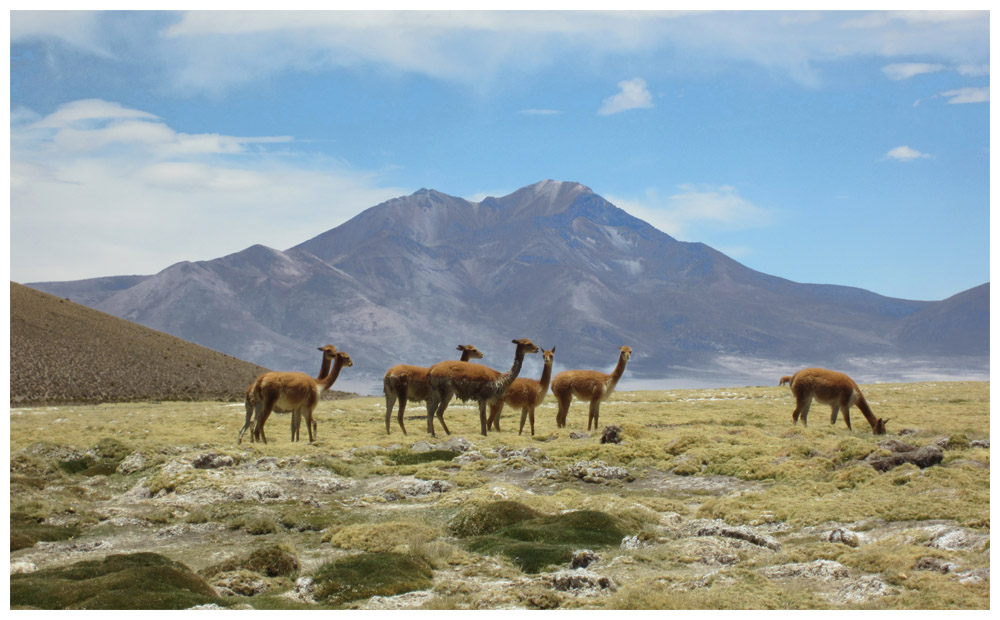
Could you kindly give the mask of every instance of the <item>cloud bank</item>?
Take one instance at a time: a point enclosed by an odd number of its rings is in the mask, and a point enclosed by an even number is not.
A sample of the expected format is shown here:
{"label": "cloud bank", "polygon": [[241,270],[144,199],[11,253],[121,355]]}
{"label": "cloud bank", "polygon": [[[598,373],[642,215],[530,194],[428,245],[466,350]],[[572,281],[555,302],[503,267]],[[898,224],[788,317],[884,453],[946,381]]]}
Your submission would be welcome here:
{"label": "cloud bank", "polygon": [[71,102],[44,117],[20,109],[11,128],[11,202],[18,207],[11,212],[13,270],[23,282],[58,279],[66,280],[109,275],[108,264],[119,265],[114,274],[152,274],[179,260],[214,258],[261,242],[283,250],[339,224],[363,209],[406,192],[398,188],[378,187],[378,175],[299,151],[293,154],[279,150],[293,140],[287,136],[261,136],[247,137],[177,132],[155,115],[108,101],[91,99]]}
{"label": "cloud bank", "polygon": [[[141,13],[126,28],[121,15],[103,13],[14,11],[11,16],[11,42],[51,41],[97,56],[126,60],[139,55],[159,62],[164,86],[182,94],[217,96],[234,87],[289,71],[369,70],[375,67],[463,83],[483,90],[500,84],[501,76],[512,71],[531,73],[573,57],[599,62],[624,54],[667,53],[671,61],[663,66],[663,71],[715,71],[720,63],[746,62],[810,87],[823,83],[819,64],[854,57],[871,56],[902,60],[886,67],[890,79],[905,79],[940,65],[959,67],[968,75],[986,70],[980,62],[989,52],[989,12],[900,12],[664,11],[430,11],[209,11]],[[932,59],[917,63],[901,61],[912,58]]]}

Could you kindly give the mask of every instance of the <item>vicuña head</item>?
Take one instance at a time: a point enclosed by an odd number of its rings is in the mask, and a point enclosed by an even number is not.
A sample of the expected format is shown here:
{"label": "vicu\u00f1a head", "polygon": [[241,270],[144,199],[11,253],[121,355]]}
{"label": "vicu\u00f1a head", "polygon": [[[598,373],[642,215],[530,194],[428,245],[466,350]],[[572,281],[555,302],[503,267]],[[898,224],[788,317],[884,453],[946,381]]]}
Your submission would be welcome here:
{"label": "vicu\u00f1a head", "polygon": [[851,430],[849,407],[857,406],[872,428],[874,435],[886,434],[887,419],[876,418],[855,382],[844,373],[821,368],[807,368],[799,371],[790,377],[782,377],[782,385],[787,378],[796,401],[796,406],[792,416],[794,424],[801,418],[803,425],[807,425],[808,412],[813,399],[822,404],[831,405],[831,424],[835,424],[839,412],[843,412],[843,416],[848,429]]}
{"label": "vicu\u00f1a head", "polygon": [[428,379],[432,389],[431,404],[428,415],[428,432],[435,437],[433,421],[435,412],[446,433],[451,434],[443,420],[443,413],[453,396],[457,395],[462,401],[473,400],[478,402],[480,411],[481,433],[485,436],[488,431],[486,409],[487,405],[502,399],[507,389],[519,373],[526,353],[537,353],[540,349],[527,338],[511,340],[516,345],[514,362],[510,370],[504,374],[483,365],[470,362],[448,361],[437,363],[428,370]]}
{"label": "vicu\u00f1a head", "polygon": [[[386,411],[385,422],[387,434],[391,434],[390,429],[391,414],[395,403],[398,399],[399,405],[397,421],[403,433],[407,435],[404,423],[404,413],[407,401],[424,401],[427,405],[428,415],[432,414],[430,401],[431,395],[431,389],[427,378],[428,368],[410,365],[401,364],[389,368],[384,375],[383,389],[386,400]],[[461,361],[466,362],[470,359],[480,359],[485,356],[473,345],[457,345],[456,349],[462,352]]]}
{"label": "vicu\u00f1a head", "polygon": [[630,346],[621,346],[618,362],[613,372],[608,374],[592,370],[570,370],[559,373],[552,381],[552,391],[558,402],[557,426],[561,428],[566,426],[566,420],[571,401],[574,396],[579,399],[589,401],[588,430],[598,428],[600,403],[609,398],[623,374],[632,352]]}

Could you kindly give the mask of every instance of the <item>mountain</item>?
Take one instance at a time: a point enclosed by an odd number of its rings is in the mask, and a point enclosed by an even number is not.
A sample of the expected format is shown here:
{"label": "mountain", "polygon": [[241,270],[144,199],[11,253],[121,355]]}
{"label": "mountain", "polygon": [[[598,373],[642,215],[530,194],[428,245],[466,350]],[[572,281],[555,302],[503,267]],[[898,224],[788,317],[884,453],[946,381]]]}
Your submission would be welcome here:
{"label": "mountain", "polygon": [[[484,363],[506,370],[513,358],[512,338],[528,337],[543,347],[559,346],[554,369],[613,367],[620,344],[634,348],[623,385],[640,379],[647,386],[766,382],[804,365],[829,365],[860,374],[859,380],[893,379],[892,364],[884,363],[878,373],[867,373],[866,360],[919,360],[923,369],[934,356],[962,356],[963,372],[988,373],[988,323],[968,318],[988,316],[988,284],[941,303],[895,299],[852,287],[798,283],[754,271],[704,244],[681,242],[621,210],[581,184],[545,180],[502,197],[473,202],[426,189],[369,208],[351,220],[283,252],[259,245],[215,260],[178,263],[153,276],[121,276],[65,283],[39,283],[32,286],[269,367],[310,371],[314,347],[330,342],[351,353],[356,365],[338,381],[363,392],[378,393],[383,370],[397,362],[428,365],[450,357],[457,343],[473,343],[487,354]],[[523,373],[528,377],[540,372],[541,363],[528,357]]]}
{"label": "mountain", "polygon": [[146,400],[243,400],[242,389],[266,369],[57,297],[12,282],[10,286],[11,335],[10,404],[26,405]]}

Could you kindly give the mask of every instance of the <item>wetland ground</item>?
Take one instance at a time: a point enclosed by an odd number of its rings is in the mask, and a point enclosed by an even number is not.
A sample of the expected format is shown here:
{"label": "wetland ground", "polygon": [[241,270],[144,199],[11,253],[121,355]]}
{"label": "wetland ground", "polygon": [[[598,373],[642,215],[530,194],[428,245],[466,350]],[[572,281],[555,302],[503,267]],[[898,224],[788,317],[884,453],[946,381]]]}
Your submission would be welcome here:
{"label": "wetland ground", "polygon": [[[888,435],[876,438],[856,411],[849,432],[842,420],[830,427],[826,407],[814,404],[809,427],[791,425],[792,399],[787,387],[618,392],[601,408],[601,427],[618,426],[620,443],[601,443],[602,431],[586,432],[586,404],[574,402],[565,429],[556,429],[553,397],[536,411],[536,436],[517,435],[518,413],[505,409],[500,432],[480,437],[477,409],[455,402],[445,414],[453,435],[427,436],[422,404],[409,405],[404,437],[393,419],[392,435],[386,435],[382,398],[324,401],[317,407],[318,442],[291,443],[288,414],[270,417],[267,445],[235,442],[244,418],[243,403],[177,402],[14,408],[10,418],[11,606],[54,608],[162,607],[420,609],[989,609],[989,385],[986,381],[862,385],[876,416],[890,418]],[[917,450],[937,455],[936,464],[903,462],[883,469],[872,464]],[[67,583],[105,584],[70,593]]]}

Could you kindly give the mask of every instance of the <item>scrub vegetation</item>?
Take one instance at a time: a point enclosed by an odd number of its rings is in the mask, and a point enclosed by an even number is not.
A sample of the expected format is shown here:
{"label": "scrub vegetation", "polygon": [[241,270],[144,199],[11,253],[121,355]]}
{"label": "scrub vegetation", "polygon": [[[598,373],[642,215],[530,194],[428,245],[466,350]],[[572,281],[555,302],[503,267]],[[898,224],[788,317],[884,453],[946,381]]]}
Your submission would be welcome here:
{"label": "scrub vegetation", "polygon": [[[273,414],[274,440],[265,444],[235,444],[244,416],[243,403],[199,402],[137,403],[12,409],[10,418],[11,604],[12,608],[104,608],[409,609],[985,609],[989,607],[989,384],[984,381],[862,385],[876,416],[890,419],[887,436],[874,436],[863,420],[849,432],[841,421],[831,427],[824,407],[815,406],[809,428],[792,424],[793,399],[786,386],[617,393],[601,406],[601,430],[585,432],[586,407],[574,402],[564,428],[558,428],[552,395],[537,410],[534,437],[506,430],[479,436],[478,408],[456,402],[449,409],[450,436],[385,434],[382,398],[324,401],[317,406],[318,442],[288,442],[289,415]],[[602,428],[619,426],[620,443],[601,443]],[[902,462],[919,450],[936,457],[930,462]],[[882,471],[871,464],[892,455],[901,462]],[[419,408],[410,415],[413,428],[422,430]]]}

